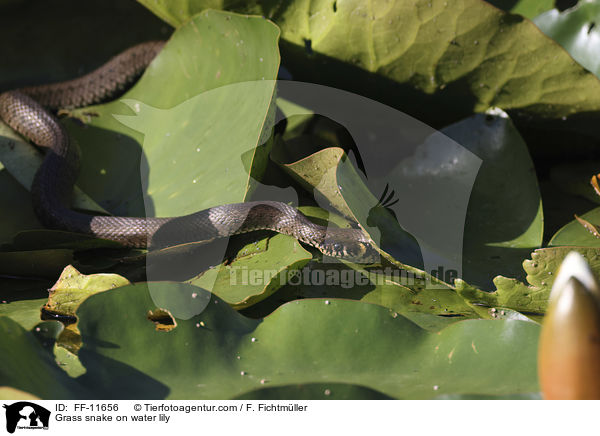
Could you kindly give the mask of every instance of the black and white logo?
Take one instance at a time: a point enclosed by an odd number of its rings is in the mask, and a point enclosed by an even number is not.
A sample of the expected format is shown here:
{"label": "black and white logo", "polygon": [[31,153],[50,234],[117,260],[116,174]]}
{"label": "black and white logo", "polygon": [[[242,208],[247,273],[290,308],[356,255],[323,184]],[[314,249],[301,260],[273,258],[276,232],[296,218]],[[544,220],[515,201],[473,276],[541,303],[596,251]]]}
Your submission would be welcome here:
{"label": "black and white logo", "polygon": [[4,405],[6,417],[6,428],[9,433],[14,433],[16,429],[48,429],[51,412],[43,407],[31,402],[22,401],[8,405]]}

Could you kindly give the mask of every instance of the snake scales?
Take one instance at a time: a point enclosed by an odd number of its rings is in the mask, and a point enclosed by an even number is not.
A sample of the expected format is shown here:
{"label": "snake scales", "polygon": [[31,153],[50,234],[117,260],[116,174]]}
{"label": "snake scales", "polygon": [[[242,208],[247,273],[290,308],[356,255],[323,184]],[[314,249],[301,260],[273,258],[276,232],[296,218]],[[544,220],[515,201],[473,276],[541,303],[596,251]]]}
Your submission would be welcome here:
{"label": "snake scales", "polygon": [[164,42],[147,42],[133,47],[121,53],[93,72],[76,79],[60,83],[22,88],[0,94],[0,117],[12,128],[39,146],[48,149],[43,162],[35,176],[31,190],[35,212],[41,223],[50,228],[82,233],[119,242],[125,246],[157,248],[191,242],[200,242],[257,230],[270,230],[291,236],[318,249],[324,254],[359,262],[373,262],[378,254],[361,230],[323,227],[312,222],[296,209],[280,202],[260,201],[217,206],[188,215],[170,218],[95,216],[70,210],[70,197],[79,173],[80,162],[77,147],[71,144],[67,131],[51,112],[66,107],[77,107],[98,103],[115,96],[139,77],[163,46]]}

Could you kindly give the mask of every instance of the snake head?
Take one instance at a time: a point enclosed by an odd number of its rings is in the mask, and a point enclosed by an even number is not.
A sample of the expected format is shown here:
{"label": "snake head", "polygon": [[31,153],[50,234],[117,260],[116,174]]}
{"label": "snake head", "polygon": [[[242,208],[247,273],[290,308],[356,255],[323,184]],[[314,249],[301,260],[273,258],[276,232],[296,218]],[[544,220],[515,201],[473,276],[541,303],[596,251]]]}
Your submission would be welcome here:
{"label": "snake head", "polygon": [[328,256],[340,258],[351,262],[368,264],[378,262],[380,258],[380,254],[374,247],[371,242],[363,235],[361,231],[353,229],[338,229],[341,230],[334,235],[329,235],[320,249],[322,253]]}

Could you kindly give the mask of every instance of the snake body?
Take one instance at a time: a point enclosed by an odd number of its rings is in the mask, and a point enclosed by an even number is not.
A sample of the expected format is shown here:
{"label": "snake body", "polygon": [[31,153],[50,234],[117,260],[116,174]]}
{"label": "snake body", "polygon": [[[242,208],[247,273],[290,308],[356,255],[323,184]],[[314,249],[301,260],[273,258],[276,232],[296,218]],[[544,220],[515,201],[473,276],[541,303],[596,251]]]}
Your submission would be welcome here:
{"label": "snake body", "polygon": [[35,213],[42,224],[50,228],[86,234],[119,242],[125,246],[143,248],[158,248],[190,242],[202,242],[257,230],[270,230],[291,236],[318,249],[327,255],[360,262],[373,262],[377,253],[361,230],[324,227],[312,222],[296,209],[284,203],[271,201],[259,201],[217,206],[188,215],[168,218],[101,216],[88,215],[70,209],[70,198],[79,173],[80,161],[78,148],[70,142],[66,130],[52,113],[60,108],[79,107],[104,101],[120,93],[141,75],[163,46],[164,42],[148,42],[133,47],[118,55],[96,70],[80,78],[60,83],[23,88],[0,93],[0,117],[12,128],[37,145],[48,149],[43,162],[35,176],[31,191]]}

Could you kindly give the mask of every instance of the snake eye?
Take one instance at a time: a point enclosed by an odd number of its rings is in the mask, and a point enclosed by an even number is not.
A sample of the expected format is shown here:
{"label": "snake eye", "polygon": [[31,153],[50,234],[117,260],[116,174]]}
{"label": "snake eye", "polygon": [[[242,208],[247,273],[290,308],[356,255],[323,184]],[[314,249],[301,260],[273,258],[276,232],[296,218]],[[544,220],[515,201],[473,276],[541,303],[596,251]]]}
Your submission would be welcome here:
{"label": "snake eye", "polygon": [[336,252],[341,252],[343,247],[342,248],[342,244],[338,243],[334,243],[333,246],[333,250]]}
{"label": "snake eye", "polygon": [[362,243],[358,243],[357,246],[357,254],[360,255],[366,254],[365,253],[367,249],[366,245]]}

